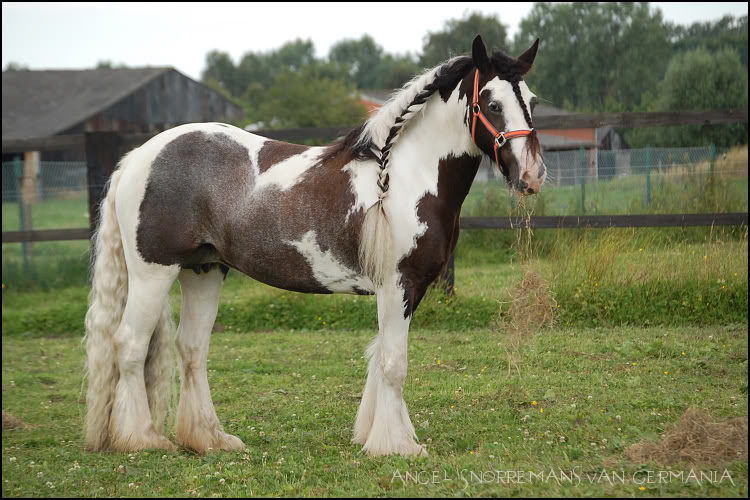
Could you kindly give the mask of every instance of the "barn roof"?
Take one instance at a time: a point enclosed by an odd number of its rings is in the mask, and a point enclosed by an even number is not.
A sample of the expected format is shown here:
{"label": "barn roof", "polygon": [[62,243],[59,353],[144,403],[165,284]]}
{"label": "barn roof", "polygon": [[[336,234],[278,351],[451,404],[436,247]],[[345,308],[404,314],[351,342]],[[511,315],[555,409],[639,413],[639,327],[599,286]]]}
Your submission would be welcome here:
{"label": "barn roof", "polygon": [[4,71],[2,75],[2,139],[16,139],[34,137],[47,137],[58,134],[92,117],[121,100],[164,73],[175,70],[169,67],[149,67],[145,68],[107,68],[88,70],[38,70]]}

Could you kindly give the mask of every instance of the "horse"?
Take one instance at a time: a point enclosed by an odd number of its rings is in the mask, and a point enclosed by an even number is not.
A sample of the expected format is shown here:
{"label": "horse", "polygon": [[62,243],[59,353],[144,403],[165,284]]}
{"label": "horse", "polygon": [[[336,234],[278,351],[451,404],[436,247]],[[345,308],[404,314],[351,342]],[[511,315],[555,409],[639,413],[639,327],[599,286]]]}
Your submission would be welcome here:
{"label": "horse", "polygon": [[[484,42],[477,35],[470,55],[457,56],[413,78],[370,118],[327,147],[311,147],[270,140],[223,123],[186,124],[164,131],[124,156],[110,178],[92,248],[92,285],[85,319],[88,387],[85,443],[90,451],[177,450],[163,434],[166,417],[176,396],[174,344],[181,374],[175,431],[176,445],[199,452],[245,449],[242,440],[224,431],[212,402],[206,367],[210,337],[217,313],[221,287],[230,267],[271,286],[303,293],[340,293],[376,295],[379,332],[366,350],[367,376],[351,439],[370,455],[426,455],[426,448],[419,443],[402,395],[407,373],[407,337],[411,319],[430,284],[438,277],[455,247],[459,233],[459,214],[484,154],[494,158],[510,188],[527,195],[538,192],[547,175],[531,118],[536,98],[522,79],[535,61],[539,40],[516,59],[498,50],[488,55]],[[181,287],[182,314],[176,331],[167,293],[176,279]]]}

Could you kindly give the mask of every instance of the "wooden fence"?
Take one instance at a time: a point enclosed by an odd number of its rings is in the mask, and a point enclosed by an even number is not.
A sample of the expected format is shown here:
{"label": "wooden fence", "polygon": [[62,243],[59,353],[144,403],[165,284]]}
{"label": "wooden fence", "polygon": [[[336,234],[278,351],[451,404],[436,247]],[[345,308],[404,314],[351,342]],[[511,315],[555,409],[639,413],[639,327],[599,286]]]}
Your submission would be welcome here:
{"label": "wooden fence", "polygon": [[[90,228],[12,231],[2,232],[2,243],[31,242],[86,239],[93,233],[105,184],[119,160],[127,151],[144,143],[155,134],[136,134],[124,135],[117,132],[92,132],[84,134],[15,140],[2,140],[2,154],[69,150],[85,151],[88,176],[88,203]],[[694,124],[709,125],[748,123],[747,108],[718,111],[693,111],[642,113],[608,113],[561,115],[534,118],[538,129],[593,128],[607,126],[623,128]],[[729,225],[747,225],[749,215],[744,213],[593,216],[533,216],[528,221],[532,228],[556,228],[655,227]],[[331,127],[311,129],[263,130],[253,133],[273,139],[294,142],[312,139],[329,140],[344,134],[349,128]],[[527,221],[506,217],[465,217],[460,219],[461,229],[509,229],[522,227]],[[575,145],[576,149],[581,146],[593,145]]]}

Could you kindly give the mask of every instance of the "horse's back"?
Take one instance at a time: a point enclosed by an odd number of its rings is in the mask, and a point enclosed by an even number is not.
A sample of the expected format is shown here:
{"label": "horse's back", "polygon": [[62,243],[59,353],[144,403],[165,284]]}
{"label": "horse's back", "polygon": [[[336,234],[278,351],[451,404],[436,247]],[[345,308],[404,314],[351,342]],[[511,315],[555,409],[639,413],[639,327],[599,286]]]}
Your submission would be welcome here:
{"label": "horse's back", "polygon": [[323,163],[317,161],[324,149],[269,140],[224,124],[193,124],[175,128],[158,135],[129,155],[123,163],[123,178],[118,191],[129,225],[136,226],[135,239],[138,252],[144,261],[169,266],[193,267],[208,262],[222,262],[270,285],[298,291],[319,293],[368,291],[372,285],[360,274],[357,256],[358,232],[362,214],[352,208],[356,202],[343,161]]}

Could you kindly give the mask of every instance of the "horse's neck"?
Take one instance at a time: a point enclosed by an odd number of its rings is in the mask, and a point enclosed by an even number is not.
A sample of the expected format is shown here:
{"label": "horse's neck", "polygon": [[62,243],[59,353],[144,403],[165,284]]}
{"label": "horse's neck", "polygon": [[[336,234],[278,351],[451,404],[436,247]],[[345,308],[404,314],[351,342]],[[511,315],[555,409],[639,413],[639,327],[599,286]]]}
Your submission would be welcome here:
{"label": "horse's neck", "polygon": [[402,199],[396,203],[402,208],[412,207],[427,195],[432,195],[450,204],[452,210],[459,210],[475,176],[481,157],[481,152],[473,143],[465,119],[467,110],[466,95],[460,100],[458,87],[445,102],[437,93],[432,97],[420,115],[413,118],[413,122],[408,124],[392,153],[389,197]]}

